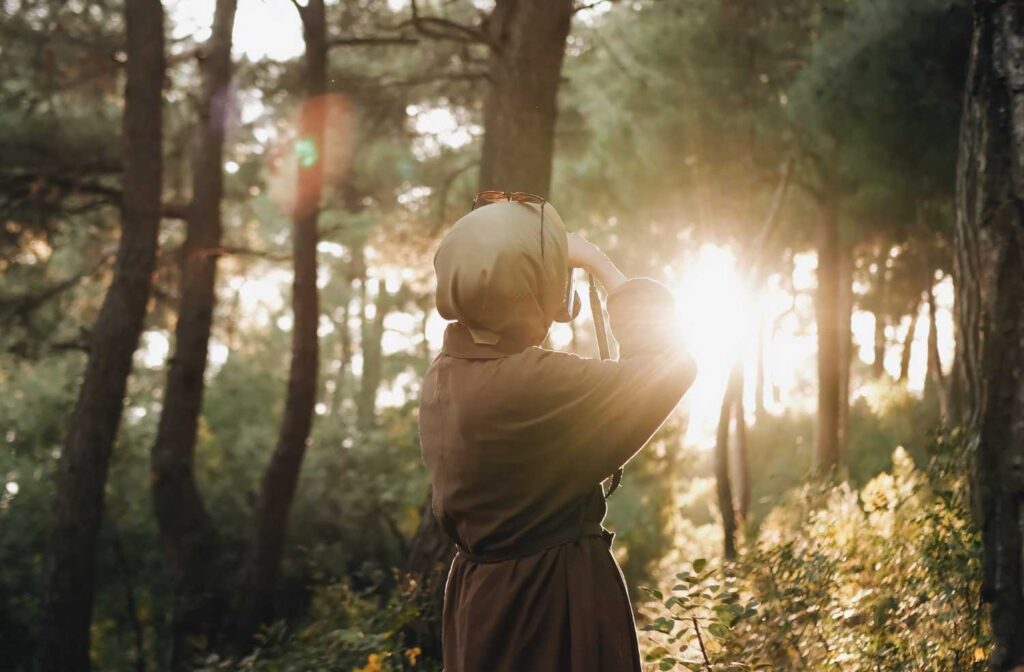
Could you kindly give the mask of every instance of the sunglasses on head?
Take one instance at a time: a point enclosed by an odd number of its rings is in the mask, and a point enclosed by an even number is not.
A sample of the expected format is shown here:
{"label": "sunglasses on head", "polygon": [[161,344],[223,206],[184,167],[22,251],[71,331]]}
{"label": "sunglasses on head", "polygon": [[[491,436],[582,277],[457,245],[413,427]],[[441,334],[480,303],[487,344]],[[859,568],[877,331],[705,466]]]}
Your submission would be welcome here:
{"label": "sunglasses on head", "polygon": [[[544,257],[545,244],[544,227],[544,210],[547,202],[545,198],[528,192],[495,190],[486,190],[479,193],[474,197],[471,210],[475,210],[479,206],[505,201],[540,205],[540,239],[541,257]],[[563,305],[560,313],[555,319],[559,322],[569,322],[577,316],[581,307],[581,301],[574,290],[573,268],[569,266]]]}

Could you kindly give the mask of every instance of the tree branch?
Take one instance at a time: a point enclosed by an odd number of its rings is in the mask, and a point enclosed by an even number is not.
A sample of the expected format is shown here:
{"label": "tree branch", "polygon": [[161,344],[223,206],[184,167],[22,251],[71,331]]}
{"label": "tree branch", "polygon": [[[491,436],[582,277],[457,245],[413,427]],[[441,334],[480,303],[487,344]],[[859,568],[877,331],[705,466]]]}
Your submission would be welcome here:
{"label": "tree branch", "polygon": [[417,0],[411,0],[410,5],[412,16],[410,20],[400,23],[399,28],[411,26],[421,35],[434,39],[455,41],[465,43],[476,43],[495,46],[484,32],[477,28],[469,26],[441,17],[424,17],[420,15]]}
{"label": "tree branch", "polygon": [[347,46],[400,45],[414,45],[419,44],[419,40],[413,37],[403,36],[400,35],[396,36],[380,36],[358,37],[339,37],[328,40],[328,47]]}

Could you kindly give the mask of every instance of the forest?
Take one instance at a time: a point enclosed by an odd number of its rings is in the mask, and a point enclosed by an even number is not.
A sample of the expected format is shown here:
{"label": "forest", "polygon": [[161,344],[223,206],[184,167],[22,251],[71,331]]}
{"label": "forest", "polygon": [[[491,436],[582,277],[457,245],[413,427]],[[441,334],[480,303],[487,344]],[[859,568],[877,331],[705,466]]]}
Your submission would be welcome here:
{"label": "forest", "polygon": [[[435,309],[433,256],[440,240],[483,189],[519,190],[546,197],[573,231],[598,244],[628,275],[655,278],[676,295],[678,324],[700,371],[693,387],[643,451],[627,464],[605,521],[630,592],[645,670],[1024,671],[1024,1],[1010,0],[3,0],[0,14],[0,670],[51,672],[121,671],[386,672],[441,670],[441,596],[455,549],[434,517],[417,428],[421,379],[440,350],[446,323]],[[602,318],[585,303],[577,320],[551,328],[543,347],[598,358]]]}

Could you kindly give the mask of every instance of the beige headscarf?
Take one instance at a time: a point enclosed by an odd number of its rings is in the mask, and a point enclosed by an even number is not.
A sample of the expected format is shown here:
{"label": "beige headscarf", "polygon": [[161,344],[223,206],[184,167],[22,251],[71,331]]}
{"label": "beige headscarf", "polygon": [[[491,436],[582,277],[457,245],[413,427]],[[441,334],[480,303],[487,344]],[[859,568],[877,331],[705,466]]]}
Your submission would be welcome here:
{"label": "beige headscarf", "polygon": [[541,344],[555,318],[563,320],[564,293],[568,276],[568,245],[564,224],[558,212],[549,204],[544,204],[543,257],[541,247],[541,205],[512,202],[500,202],[477,208],[458,220],[442,241],[434,257],[434,265],[437,277],[437,308],[443,318],[460,322],[468,328],[475,342],[492,345],[504,337],[532,344]]}

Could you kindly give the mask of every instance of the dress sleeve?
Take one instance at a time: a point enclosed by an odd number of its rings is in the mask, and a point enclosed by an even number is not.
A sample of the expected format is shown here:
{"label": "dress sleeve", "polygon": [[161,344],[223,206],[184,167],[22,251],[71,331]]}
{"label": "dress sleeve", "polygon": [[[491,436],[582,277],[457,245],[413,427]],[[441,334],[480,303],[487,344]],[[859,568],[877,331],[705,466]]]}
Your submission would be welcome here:
{"label": "dress sleeve", "polygon": [[674,298],[666,287],[649,278],[632,278],[608,294],[607,304],[612,332],[619,345],[619,359],[605,361],[546,350],[541,366],[545,390],[542,394],[556,440],[553,450],[563,453],[552,460],[565,464],[565,472],[582,487],[588,487],[606,478],[643,448],[669,415],[695,378],[697,365],[686,349],[676,323]]}

